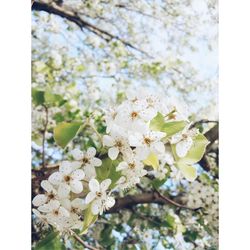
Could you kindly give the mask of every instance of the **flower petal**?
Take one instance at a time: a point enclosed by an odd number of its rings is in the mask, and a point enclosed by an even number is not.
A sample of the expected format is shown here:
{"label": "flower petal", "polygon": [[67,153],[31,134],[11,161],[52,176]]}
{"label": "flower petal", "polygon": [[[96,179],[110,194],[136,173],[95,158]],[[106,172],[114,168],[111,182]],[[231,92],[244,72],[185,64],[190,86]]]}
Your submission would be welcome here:
{"label": "flower petal", "polygon": [[47,180],[43,180],[41,183],[41,187],[46,191],[49,193],[54,191],[54,189],[50,182]]}
{"label": "flower petal", "polygon": [[72,209],[71,208],[71,201],[68,199],[64,199],[60,201],[62,206],[68,210]]}
{"label": "flower petal", "polygon": [[46,203],[47,201],[47,196],[43,194],[40,194],[36,195],[32,201],[32,203],[33,205],[38,207],[39,206],[40,206]]}
{"label": "flower petal", "polygon": [[64,183],[62,183],[59,185],[58,192],[58,196],[61,198],[65,198],[69,195],[70,191],[70,186]]}
{"label": "flower petal", "polygon": [[74,180],[70,182],[71,191],[74,193],[78,194],[82,192],[83,190],[83,186],[81,181],[77,180]]}
{"label": "flower petal", "polygon": [[189,137],[186,139],[181,141],[176,144],[176,152],[179,157],[181,157],[181,158],[186,156],[186,155],[190,149],[193,143],[193,140]]}
{"label": "flower petal", "polygon": [[59,215],[66,217],[69,217],[70,215],[69,211],[63,207],[61,206],[59,209]]}
{"label": "flower petal", "polygon": [[109,156],[111,160],[115,160],[117,157],[119,153],[119,152],[118,148],[114,147],[113,147],[109,149],[108,152],[108,156]]}
{"label": "flower petal", "polygon": [[165,147],[163,143],[164,142],[162,142],[158,141],[160,142],[155,142],[152,146],[153,151],[155,151],[155,153],[164,153],[165,149]]}
{"label": "flower petal", "polygon": [[86,205],[83,199],[78,198],[74,199],[71,203],[72,207],[76,208],[83,209],[87,206]]}
{"label": "flower petal", "polygon": [[96,149],[94,147],[90,147],[89,149],[88,147],[87,153],[87,157],[90,158],[94,157],[96,154]]}
{"label": "flower petal", "polygon": [[94,167],[91,165],[87,165],[84,167],[85,177],[87,180],[91,180],[91,179],[96,177],[96,172],[95,167]]}
{"label": "flower petal", "polygon": [[50,175],[48,179],[50,183],[54,184],[55,185],[59,185],[61,183],[62,179],[62,174],[60,172],[56,172],[54,173],[51,175]]}
{"label": "flower petal", "polygon": [[90,162],[91,164],[92,165],[98,167],[102,165],[102,161],[99,159],[95,157],[93,158],[92,158]]}
{"label": "flower petal", "polygon": [[126,162],[121,162],[121,164],[120,162],[116,168],[117,171],[123,170],[128,168],[128,163]]}
{"label": "flower petal", "polygon": [[95,179],[91,179],[89,183],[89,188],[91,192],[100,192],[100,187],[99,182]]}
{"label": "flower petal", "polygon": [[88,204],[95,199],[96,195],[96,193],[94,192],[89,192],[86,197],[85,199],[85,203]]}
{"label": "flower petal", "polygon": [[74,159],[79,161],[79,160],[83,159],[83,152],[79,149],[77,148],[75,149],[70,152]]}
{"label": "flower petal", "polygon": [[94,201],[91,207],[91,210],[94,215],[98,215],[96,214],[101,213],[103,212],[101,200],[98,200]]}
{"label": "flower petal", "polygon": [[103,145],[106,146],[110,147],[114,146],[115,142],[113,138],[112,137],[108,135],[104,135],[103,138]]}
{"label": "flower petal", "polygon": [[63,175],[67,175],[71,173],[73,169],[72,168],[71,162],[67,161],[63,161],[60,165],[59,170]]}
{"label": "flower petal", "polygon": [[105,179],[105,180],[101,182],[100,187],[101,191],[106,191],[110,185],[111,183],[111,179]]}
{"label": "flower petal", "polygon": [[114,198],[109,196],[110,197],[107,197],[105,204],[106,208],[108,209],[114,206],[115,202],[115,199]]}
{"label": "flower petal", "polygon": [[83,170],[82,169],[78,169],[74,171],[71,175],[72,178],[78,180],[83,180],[85,176],[85,174]]}

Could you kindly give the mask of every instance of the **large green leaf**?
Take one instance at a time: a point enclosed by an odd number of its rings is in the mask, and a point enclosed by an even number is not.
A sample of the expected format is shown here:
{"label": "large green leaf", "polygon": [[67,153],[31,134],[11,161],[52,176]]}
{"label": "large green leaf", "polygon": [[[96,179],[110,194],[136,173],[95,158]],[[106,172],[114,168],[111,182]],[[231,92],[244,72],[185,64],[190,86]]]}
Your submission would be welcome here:
{"label": "large green leaf", "polygon": [[150,124],[150,128],[155,131],[159,131],[164,132],[168,135],[166,136],[169,137],[183,130],[187,124],[185,121],[174,121],[166,122],[164,119],[163,115],[160,113],[159,113],[151,120]]}
{"label": "large green leaf", "polygon": [[32,100],[35,106],[42,105],[45,101],[44,95],[44,91],[33,88],[32,91]]}
{"label": "large green leaf", "polygon": [[54,138],[57,144],[63,148],[65,148],[68,143],[76,136],[82,124],[81,122],[72,122],[70,123],[65,122],[58,124],[54,129]]}
{"label": "large green leaf", "polygon": [[52,92],[48,90],[49,91],[46,91],[44,95],[45,101],[47,104],[59,106],[63,105],[66,101],[64,99],[61,95],[52,93]]}
{"label": "large green leaf", "polygon": [[199,162],[203,156],[205,152],[207,146],[209,142],[204,135],[200,134],[199,134],[193,138],[193,144],[192,146],[185,157],[181,158],[178,157],[176,153],[176,145],[172,145],[173,153],[175,158],[178,163],[189,164],[189,165],[192,164]]}
{"label": "large green leaf", "polygon": [[81,234],[86,234],[88,230],[89,227],[97,220],[98,216],[99,215],[94,215],[91,210],[91,203],[88,208],[84,210],[84,214],[83,215],[84,219],[83,226],[82,230],[80,234],[83,235]]}
{"label": "large green leaf", "polygon": [[66,248],[60,240],[60,238],[56,232],[52,232],[48,234],[43,240],[39,241],[33,249],[34,250],[47,250],[51,249],[56,250],[66,250]]}
{"label": "large green leaf", "polygon": [[190,181],[194,181],[196,179],[197,175],[197,171],[195,167],[194,166],[181,163],[177,163],[177,166],[180,170],[186,179]]}

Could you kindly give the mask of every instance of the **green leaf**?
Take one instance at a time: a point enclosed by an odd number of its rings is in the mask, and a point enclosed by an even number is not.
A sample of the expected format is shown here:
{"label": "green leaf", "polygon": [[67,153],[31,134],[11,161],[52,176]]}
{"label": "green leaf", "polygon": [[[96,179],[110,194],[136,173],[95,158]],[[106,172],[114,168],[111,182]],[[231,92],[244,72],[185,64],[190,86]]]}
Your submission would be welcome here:
{"label": "green leaf", "polygon": [[33,88],[32,91],[32,100],[35,106],[41,105],[43,104],[45,100],[44,95],[44,91]]}
{"label": "green leaf", "polygon": [[176,226],[175,219],[172,215],[168,214],[166,217],[166,221],[169,228],[170,227],[171,229],[175,229]]}
{"label": "green leaf", "polygon": [[164,132],[168,135],[166,136],[169,137],[183,130],[185,127],[187,123],[184,121],[175,121],[167,122],[164,120],[164,116],[160,113],[159,113],[151,120],[150,124],[150,128],[155,131],[159,131]]}
{"label": "green leaf", "polygon": [[193,138],[193,144],[191,148],[188,152],[186,156],[182,158],[179,158],[176,153],[176,145],[172,145],[173,153],[175,158],[178,163],[189,164],[189,165],[192,164],[199,162],[202,158],[205,152],[206,148],[206,147],[209,143],[209,142],[203,134],[199,134]]}
{"label": "green leaf", "polygon": [[97,220],[98,216],[99,215],[94,215],[91,210],[91,207],[92,203],[91,203],[88,208],[84,210],[83,216],[84,216],[83,228],[81,232],[80,231],[80,235],[88,233],[87,232],[89,227]]}
{"label": "green leaf", "polygon": [[33,249],[34,250],[46,250],[50,249],[59,250],[66,250],[66,248],[60,240],[60,238],[56,232],[50,232],[43,240],[39,241]]}
{"label": "green leaf", "polygon": [[156,116],[150,121],[150,129],[154,130],[155,131],[161,131],[163,126],[165,122],[164,118],[162,114],[158,112]]}
{"label": "green leaf", "polygon": [[159,161],[157,155],[155,153],[151,152],[147,158],[148,159],[146,159],[142,162],[145,162],[143,163],[149,166],[151,166],[155,169],[157,170],[159,166]]}
{"label": "green leaf", "polygon": [[196,179],[197,175],[197,171],[195,167],[191,165],[187,165],[182,163],[177,163],[177,166],[180,170],[186,179],[190,181],[194,181]]}
{"label": "green leaf", "polygon": [[117,160],[113,161],[109,158],[106,158],[102,160],[102,164],[100,167],[96,168],[97,180],[100,182],[108,178],[111,179],[112,183],[111,182],[110,188],[113,188],[121,176],[121,171],[116,171],[116,168],[119,163],[119,161]]}
{"label": "green leaf", "polygon": [[169,137],[181,131],[185,128],[186,124],[186,122],[184,121],[174,121],[172,122],[167,122],[163,125],[162,132],[164,132],[168,135],[166,136]]}
{"label": "green leaf", "polygon": [[66,101],[61,95],[55,94],[54,94],[50,91],[46,91],[44,95],[45,101],[47,104],[59,106],[63,105]]}
{"label": "green leaf", "polygon": [[54,138],[57,144],[63,148],[65,148],[68,143],[76,136],[82,124],[81,122],[72,122],[70,123],[65,122],[58,124],[54,129]]}

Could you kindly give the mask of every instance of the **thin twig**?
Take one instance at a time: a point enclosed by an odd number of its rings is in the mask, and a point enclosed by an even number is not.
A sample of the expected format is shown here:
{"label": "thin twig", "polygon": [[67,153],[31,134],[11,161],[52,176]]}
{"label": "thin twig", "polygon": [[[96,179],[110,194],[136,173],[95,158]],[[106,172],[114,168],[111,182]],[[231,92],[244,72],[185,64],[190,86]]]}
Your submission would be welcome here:
{"label": "thin twig", "polygon": [[154,189],[154,190],[160,198],[161,198],[171,204],[178,207],[187,209],[195,211],[199,209],[200,209],[200,207],[198,208],[193,208],[186,206],[182,204],[180,204],[163,195],[156,189]]}
{"label": "thin twig", "polygon": [[86,248],[87,248],[91,250],[100,250],[100,248],[96,248],[92,246],[91,246],[83,241],[80,236],[77,235],[73,230],[69,229],[70,232],[73,237]]}
{"label": "thin twig", "polygon": [[42,144],[42,165],[44,169],[46,164],[45,161],[45,142],[47,129],[48,123],[48,109],[44,104],[45,112],[45,121],[43,133]]}

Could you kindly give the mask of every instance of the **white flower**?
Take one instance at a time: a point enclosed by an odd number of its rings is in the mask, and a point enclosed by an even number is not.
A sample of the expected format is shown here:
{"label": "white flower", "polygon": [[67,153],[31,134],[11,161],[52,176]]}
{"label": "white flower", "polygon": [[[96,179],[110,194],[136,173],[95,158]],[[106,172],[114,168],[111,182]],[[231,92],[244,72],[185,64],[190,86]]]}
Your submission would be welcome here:
{"label": "white flower", "polygon": [[108,151],[108,157],[109,155],[110,159],[115,160],[117,157],[119,153],[126,154],[127,154],[133,150],[130,147],[126,138],[117,134],[118,133],[112,133],[112,136],[106,135],[103,136],[103,145],[106,146],[110,147]]}
{"label": "white flower", "polygon": [[143,163],[138,160],[134,157],[129,157],[131,158],[126,159],[126,161],[120,162],[116,169],[118,171],[122,171],[122,174],[127,175],[131,174],[133,176],[141,177],[147,174],[147,171],[142,168],[144,167]]}
{"label": "white flower", "polygon": [[193,139],[192,139],[197,133],[197,129],[193,128],[195,129],[188,130],[191,124],[190,124],[184,128],[184,130],[172,136],[170,143],[172,144],[176,144],[176,152],[179,157],[185,157],[188,152],[191,148],[193,144]]}
{"label": "white flower", "polygon": [[43,213],[44,213],[49,223],[54,224],[52,223],[58,224],[62,221],[64,217],[69,217],[70,215],[69,211],[68,211],[63,207],[61,205],[59,201],[57,200],[53,200],[48,203],[38,207],[38,210]]}
{"label": "white flower", "polygon": [[41,183],[41,187],[47,192],[44,194],[39,194],[34,197],[32,202],[34,206],[40,206],[50,201],[50,200],[54,200],[58,198],[57,196],[57,192],[56,190],[51,184],[48,180],[43,180]]}
{"label": "white flower", "polygon": [[83,186],[81,180],[83,180],[85,176],[85,174],[83,170],[79,169],[75,169],[70,163],[71,162],[63,161],[59,167],[59,171],[54,173],[50,176],[48,180],[53,184],[57,186],[58,186],[58,193],[59,197],[67,197],[71,191],[74,193],[78,194],[82,192],[83,188]]}
{"label": "white flower", "polygon": [[132,104],[130,103],[124,102],[120,107],[116,116],[115,121],[118,125],[128,130],[138,132],[142,132],[147,130],[147,126],[146,122],[151,120],[154,116],[155,115],[151,111],[146,109],[147,105],[146,101],[139,101],[137,102]]}
{"label": "white flower", "polygon": [[139,133],[134,134],[129,136],[129,140],[130,146],[136,147],[135,151],[140,160],[141,159],[146,159],[150,152],[153,152],[157,154],[162,153],[164,153],[165,150],[164,143],[160,141],[162,138],[166,136],[166,134],[162,132],[149,131],[149,132],[143,134]]}
{"label": "white flower", "polygon": [[91,181],[90,179],[89,186],[90,191],[88,194],[85,199],[86,204],[88,204],[91,202],[92,202],[91,207],[92,213],[95,214],[95,215],[99,213],[102,214],[104,210],[106,210],[114,206],[115,202],[114,198],[108,195],[107,196],[107,191],[111,183],[111,179],[107,179],[103,181],[99,184],[99,183],[96,179],[92,179]]}
{"label": "white flower", "polygon": [[154,170],[150,172],[158,179],[161,180],[163,180],[168,172],[168,170],[165,165],[166,164],[160,164],[157,170]]}
{"label": "white flower", "polygon": [[77,198],[73,200],[65,199],[61,201],[62,206],[67,209],[70,213],[70,227],[73,229],[80,229],[82,226],[82,221],[80,216],[81,216],[83,210],[86,209],[87,205],[85,203],[83,199]]}
{"label": "white flower", "polygon": [[96,149],[92,147],[88,148],[87,152],[84,152],[78,149],[77,148],[71,151],[71,153],[75,160],[80,161],[82,162],[82,166],[84,167],[90,165],[94,167],[98,167],[101,166],[102,162],[101,160],[93,156],[97,155],[96,154]]}

